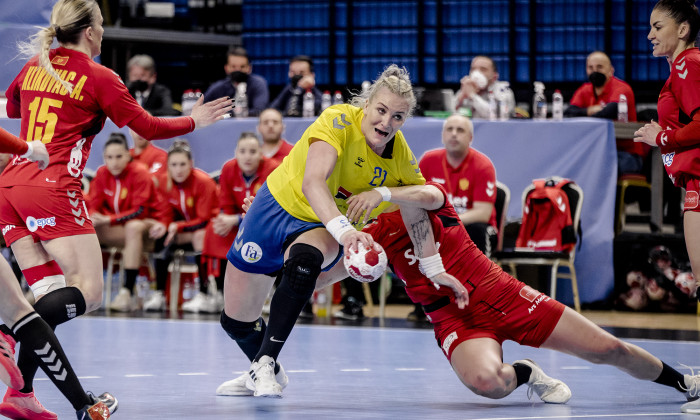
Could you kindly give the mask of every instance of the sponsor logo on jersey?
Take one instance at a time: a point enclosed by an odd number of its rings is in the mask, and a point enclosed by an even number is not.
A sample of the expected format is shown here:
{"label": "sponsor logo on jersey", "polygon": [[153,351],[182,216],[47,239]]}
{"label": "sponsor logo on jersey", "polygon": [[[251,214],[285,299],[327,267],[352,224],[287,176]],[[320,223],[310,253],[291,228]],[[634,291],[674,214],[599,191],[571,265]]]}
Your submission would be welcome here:
{"label": "sponsor logo on jersey", "polygon": [[251,263],[256,263],[262,258],[263,254],[262,250],[259,245],[253,242],[246,242],[242,247],[240,252],[242,257],[246,262]]}
{"label": "sponsor logo on jersey", "polygon": [[538,306],[541,302],[545,302],[550,300],[551,298],[548,296],[544,294],[540,294],[533,303],[528,310],[528,314],[530,314],[534,311],[535,311]]}
{"label": "sponsor logo on jersey", "polygon": [[56,226],[55,217],[37,219],[29,215],[25,221],[27,228],[30,232],[36,232],[40,228],[47,226]]}
{"label": "sponsor logo on jersey", "polygon": [[13,225],[6,225],[2,230],[2,234],[5,235],[11,230],[15,228],[17,226]]}
{"label": "sponsor logo on jersey", "polygon": [[457,332],[455,331],[451,333],[445,338],[445,339],[442,344],[442,348],[445,354],[447,355],[449,354],[449,350],[454,341],[458,338]]}
{"label": "sponsor logo on jersey", "polygon": [[698,201],[699,199],[698,192],[694,191],[687,191],[685,196],[684,207],[685,210],[694,209],[698,207]]}
{"label": "sponsor logo on jersey", "polygon": [[670,167],[672,165],[675,154],[675,152],[670,152],[672,153],[663,154],[662,157],[662,161],[663,159],[664,166]]}
{"label": "sponsor logo on jersey", "polygon": [[354,164],[359,167],[362,168],[362,163],[366,162],[365,161],[363,158],[359,157],[357,157],[357,161]]}

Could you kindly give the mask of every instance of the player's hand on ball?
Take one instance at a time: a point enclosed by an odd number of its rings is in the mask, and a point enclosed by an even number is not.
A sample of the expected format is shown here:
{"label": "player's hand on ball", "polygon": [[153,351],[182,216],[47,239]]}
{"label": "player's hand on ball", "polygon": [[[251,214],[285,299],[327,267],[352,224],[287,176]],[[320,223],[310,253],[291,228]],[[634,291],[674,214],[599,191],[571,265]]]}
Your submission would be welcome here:
{"label": "player's hand on ball", "polygon": [[361,242],[357,244],[357,250],[351,250],[350,255],[345,256],[343,262],[348,273],[352,278],[361,282],[370,282],[375,280],[381,276],[385,271],[388,263],[387,255],[383,249],[378,243],[374,243],[373,247],[367,249]]}
{"label": "player's hand on ball", "polygon": [[366,248],[370,248],[374,245],[374,241],[371,235],[363,232],[357,231],[348,231],[341,236],[341,242],[344,248],[344,256],[346,257],[351,255],[350,252],[358,252],[357,244],[362,243]]}
{"label": "player's hand on ball", "polygon": [[453,276],[445,272],[443,272],[429,279],[434,283],[435,287],[439,289],[439,286],[445,286],[451,288],[455,295],[455,300],[459,308],[464,309],[469,303],[469,293],[463,284]]}

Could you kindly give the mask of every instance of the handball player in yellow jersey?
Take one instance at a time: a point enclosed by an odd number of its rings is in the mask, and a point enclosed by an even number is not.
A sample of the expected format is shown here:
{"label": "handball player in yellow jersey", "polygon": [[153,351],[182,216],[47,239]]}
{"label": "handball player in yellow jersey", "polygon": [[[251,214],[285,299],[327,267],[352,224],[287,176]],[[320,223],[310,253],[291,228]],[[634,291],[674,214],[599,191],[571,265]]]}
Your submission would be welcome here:
{"label": "handball player in yellow jersey", "polygon": [[[288,378],[276,360],[295,323],[302,308],[312,295],[318,274],[329,269],[361,241],[366,248],[374,245],[371,235],[360,231],[363,223],[379,214],[389,206],[390,193],[388,187],[426,183],[400,129],[416,105],[408,72],[403,68],[388,66],[369,89],[355,96],[350,103],[327,108],[308,128],[282,163],[268,178],[242,222],[235,240],[229,252],[224,286],[225,308],[221,316],[222,327],[237,343],[252,363],[249,373],[224,383],[217,390],[217,395],[247,395],[280,397]],[[356,202],[349,210],[346,200],[352,195],[374,189],[387,201],[376,207],[368,202]],[[280,281],[270,305],[269,325],[265,325],[261,316],[263,303],[278,275]]]}

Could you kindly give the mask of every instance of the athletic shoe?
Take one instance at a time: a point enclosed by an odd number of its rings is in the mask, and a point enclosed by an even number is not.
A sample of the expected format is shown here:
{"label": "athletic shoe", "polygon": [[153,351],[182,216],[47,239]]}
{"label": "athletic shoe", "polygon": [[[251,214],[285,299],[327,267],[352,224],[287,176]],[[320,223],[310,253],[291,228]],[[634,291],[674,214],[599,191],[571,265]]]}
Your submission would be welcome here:
{"label": "athletic shoe", "polygon": [[534,391],[544,403],[563,404],[569,401],[572,395],[568,386],[562,381],[547,376],[539,366],[533,361],[529,359],[514,361],[513,365],[518,364],[522,364],[531,368],[531,374],[527,384],[529,386],[528,395],[529,399]]}
{"label": "athletic shoe", "polygon": [[258,361],[252,363],[249,373],[249,377],[246,382],[246,386],[249,390],[254,391],[254,396],[271,397],[280,398],[282,395],[282,386],[277,382],[274,371],[275,364],[275,360],[269,356],[262,356]]}
{"label": "athletic shoe", "polygon": [[10,336],[0,332],[0,379],[10,388],[18,390],[24,388],[24,383],[22,375],[16,363],[14,356],[16,343],[14,339]]}
{"label": "athletic shoe", "polygon": [[352,321],[357,321],[361,320],[365,318],[362,307],[362,304],[355,299],[356,298],[349,296],[345,301],[343,308],[335,312],[333,315],[334,318],[342,319]]}
{"label": "athletic shoe", "polygon": [[[251,375],[247,372],[234,379],[223,383],[216,389],[216,395],[223,396],[253,396],[254,392],[246,387],[246,384]],[[283,390],[288,384],[288,378],[281,364],[278,363],[279,368],[279,372],[275,375],[275,379]]]}
{"label": "athletic shoe", "polygon": [[204,312],[209,312],[211,305],[209,301],[209,296],[205,293],[199,292],[190,300],[182,304],[182,308],[183,312],[195,313]]}
{"label": "athletic shoe", "polygon": [[36,398],[33,391],[27,394],[8,388],[1,404],[0,402],[0,415],[13,419],[44,420],[57,420],[58,418],[56,414],[44,408],[40,402]]}
{"label": "athletic shoe", "polygon": [[97,397],[88,392],[88,395],[92,400],[92,404],[86,405],[80,410],[76,412],[78,420],[105,420],[110,418],[111,414],[117,411],[118,406],[118,402],[114,396],[106,392]]}
{"label": "athletic shoe", "polygon": [[700,374],[695,375],[691,368],[691,373],[689,376],[688,374],[684,375],[684,383],[685,395],[688,401],[694,401],[700,399]]}
{"label": "athletic shoe", "polygon": [[165,298],[162,291],[156,290],[158,291],[153,292],[146,302],[144,304],[144,311],[164,311],[166,302]]}
{"label": "athletic shoe", "polygon": [[135,309],[133,303],[132,295],[129,289],[125,288],[121,288],[118,294],[114,299],[110,305],[108,309],[119,312],[129,312]]}
{"label": "athletic shoe", "polygon": [[691,414],[700,414],[700,399],[696,399],[696,400],[686,403],[681,406],[681,412]]}

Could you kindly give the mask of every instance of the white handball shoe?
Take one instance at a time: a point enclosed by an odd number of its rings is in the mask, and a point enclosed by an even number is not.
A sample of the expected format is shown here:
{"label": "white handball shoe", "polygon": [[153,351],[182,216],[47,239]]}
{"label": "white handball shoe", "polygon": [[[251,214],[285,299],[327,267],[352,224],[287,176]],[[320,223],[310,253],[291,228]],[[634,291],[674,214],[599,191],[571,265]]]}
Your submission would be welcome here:
{"label": "white handball shoe", "polygon": [[691,414],[696,414],[700,415],[700,399],[697,399],[690,402],[686,403],[681,406],[681,412]]}
{"label": "white handball shoe", "polygon": [[[700,398],[700,374],[694,374],[691,368],[691,375],[685,374],[684,377],[684,383],[685,395],[688,401],[692,402]],[[700,403],[696,406],[700,408]]]}
{"label": "white handball shoe", "polygon": [[182,304],[182,308],[183,312],[195,313],[204,312],[208,312],[209,307],[210,305],[209,301],[209,297],[205,293],[199,292],[190,300]]}
{"label": "white handball shoe", "polygon": [[121,288],[118,294],[110,304],[109,309],[114,311],[121,312],[129,312],[135,309],[135,305],[133,305],[133,299],[130,291],[126,288]]}
{"label": "white handball shoe", "polygon": [[165,309],[166,300],[164,296],[162,291],[156,290],[158,291],[153,292],[146,302],[144,304],[144,311],[164,311]]}
{"label": "white handball shoe", "polygon": [[528,393],[528,398],[530,398],[533,392],[537,394],[542,401],[546,403],[560,404],[564,404],[569,401],[572,395],[568,386],[560,380],[549,377],[544,372],[535,362],[529,359],[516,360],[513,364],[522,364],[530,367],[532,371],[529,380],[527,384],[529,388]]}
{"label": "white handball shoe", "polygon": [[[246,387],[246,383],[251,376],[247,372],[234,379],[223,383],[216,389],[216,395],[223,396],[253,396],[254,392]],[[288,378],[281,364],[277,363],[280,369],[274,378],[283,390],[288,384]]]}
{"label": "white handball shoe", "polygon": [[277,382],[274,371],[275,364],[275,360],[269,356],[262,356],[258,361],[252,363],[249,373],[249,377],[246,382],[246,386],[249,390],[254,391],[254,396],[259,397],[265,397],[280,398],[282,395],[282,386]]}

